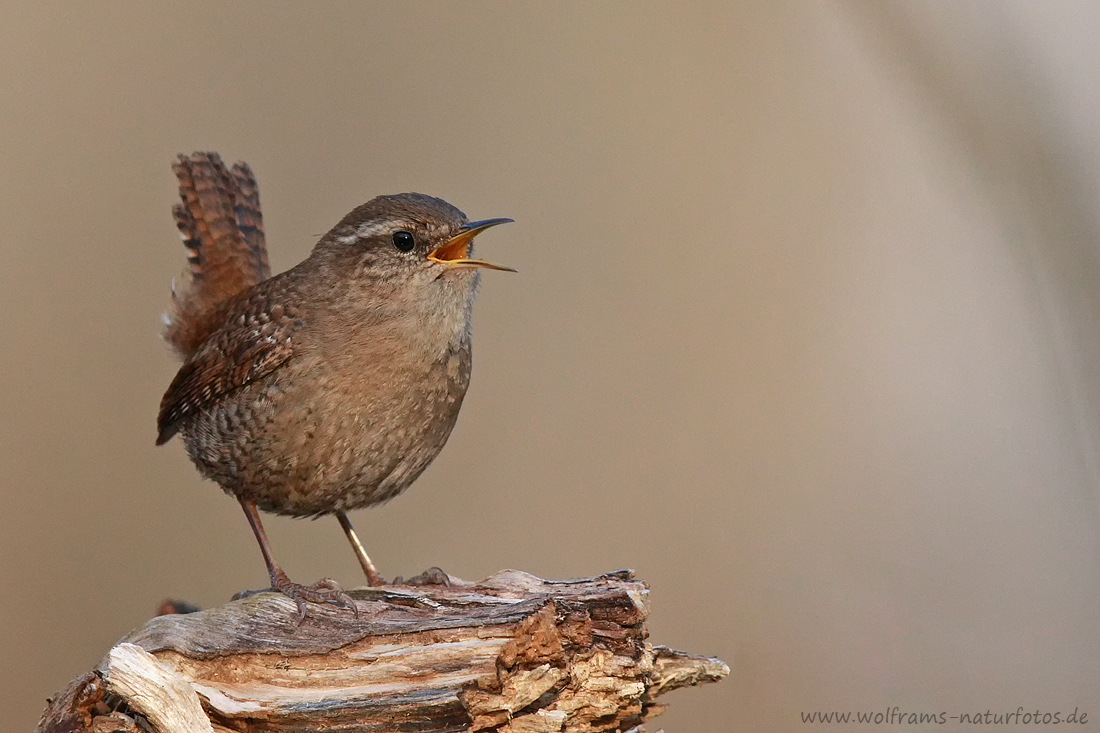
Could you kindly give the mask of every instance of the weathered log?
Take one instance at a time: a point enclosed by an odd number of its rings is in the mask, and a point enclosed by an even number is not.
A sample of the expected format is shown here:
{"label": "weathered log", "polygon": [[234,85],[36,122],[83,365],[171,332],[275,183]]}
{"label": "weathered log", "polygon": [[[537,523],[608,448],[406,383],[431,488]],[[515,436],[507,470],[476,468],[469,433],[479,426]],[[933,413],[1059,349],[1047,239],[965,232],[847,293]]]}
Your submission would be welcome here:
{"label": "weathered log", "polygon": [[718,659],[693,656],[648,643],[645,622],[649,611],[648,588],[627,570],[582,580],[548,581],[517,571],[504,571],[476,584],[449,578],[449,585],[408,584],[352,590],[358,613],[344,607],[314,606],[300,625],[293,601],[268,591],[204,611],[156,617],[118,642],[94,671],[75,680],[48,705],[37,730],[52,733],[190,733],[220,731],[495,731],[499,733],[537,733],[567,731],[620,731],[635,728],[664,708],[654,698],[674,688],[722,679],[730,670]]}

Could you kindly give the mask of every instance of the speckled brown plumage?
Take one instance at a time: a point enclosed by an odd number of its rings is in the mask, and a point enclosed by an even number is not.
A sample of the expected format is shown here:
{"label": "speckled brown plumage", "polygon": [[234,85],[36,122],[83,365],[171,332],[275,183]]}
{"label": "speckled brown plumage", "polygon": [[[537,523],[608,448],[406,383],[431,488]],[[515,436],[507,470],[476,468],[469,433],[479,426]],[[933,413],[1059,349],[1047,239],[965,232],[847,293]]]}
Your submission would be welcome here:
{"label": "speckled brown plumage", "polygon": [[[174,213],[191,260],[193,284],[178,302],[165,336],[185,360],[163,399],[158,420],[158,445],[180,432],[190,456],[202,474],[239,499],[252,520],[255,509],[298,517],[337,513],[355,547],[358,542],[342,512],[383,502],[407,488],[440,452],[454,425],[471,377],[470,310],[482,262],[469,259],[472,236],[504,219],[470,223],[462,212],[442,200],[414,193],[379,197],[353,210],[318,242],[308,259],[280,275],[268,277],[258,194],[250,169],[239,163],[230,173],[215,154],[195,154],[176,163],[182,202]],[[256,515],[254,525],[266,559],[270,555]],[[268,561],[275,588],[277,564]],[[335,594],[331,581],[319,593]]]}
{"label": "speckled brown plumage", "polygon": [[173,214],[182,240],[188,252],[191,284],[183,294],[173,292],[174,316],[167,327],[166,338],[184,360],[188,359],[217,326],[218,307],[233,296],[270,277],[258,191],[254,175],[247,164],[238,161],[229,171],[216,153],[196,153],[191,156],[179,156],[173,167],[178,179],[181,202],[173,206]]}

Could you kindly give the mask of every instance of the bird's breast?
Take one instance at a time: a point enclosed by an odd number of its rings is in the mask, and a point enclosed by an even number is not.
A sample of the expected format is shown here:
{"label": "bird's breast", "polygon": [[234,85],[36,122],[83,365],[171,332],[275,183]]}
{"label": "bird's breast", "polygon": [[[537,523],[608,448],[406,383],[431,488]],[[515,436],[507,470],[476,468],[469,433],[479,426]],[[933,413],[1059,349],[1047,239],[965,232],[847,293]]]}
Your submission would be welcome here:
{"label": "bird's breast", "polygon": [[315,355],[309,367],[313,374],[310,388],[298,391],[291,386],[279,399],[297,407],[277,412],[288,422],[271,431],[285,443],[276,453],[287,457],[293,464],[285,467],[296,475],[302,494],[300,503],[330,511],[368,505],[386,500],[406,488],[441,451],[454,425],[471,377],[469,347],[449,350],[432,358],[414,358],[414,353],[375,348],[329,360]]}

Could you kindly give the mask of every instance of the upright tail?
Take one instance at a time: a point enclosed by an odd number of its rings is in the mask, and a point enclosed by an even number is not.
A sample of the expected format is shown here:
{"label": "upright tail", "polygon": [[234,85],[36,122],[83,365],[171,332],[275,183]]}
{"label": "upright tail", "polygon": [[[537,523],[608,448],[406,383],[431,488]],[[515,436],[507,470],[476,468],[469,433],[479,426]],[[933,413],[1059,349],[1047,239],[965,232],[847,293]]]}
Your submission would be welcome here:
{"label": "upright tail", "polygon": [[173,290],[174,312],[168,316],[165,337],[183,360],[187,360],[206,339],[216,325],[219,306],[232,296],[270,277],[258,190],[254,175],[247,164],[238,161],[229,171],[216,152],[197,152],[190,156],[180,155],[172,167],[178,179],[181,202],[172,207],[176,224],[188,254],[190,281],[181,294]]}

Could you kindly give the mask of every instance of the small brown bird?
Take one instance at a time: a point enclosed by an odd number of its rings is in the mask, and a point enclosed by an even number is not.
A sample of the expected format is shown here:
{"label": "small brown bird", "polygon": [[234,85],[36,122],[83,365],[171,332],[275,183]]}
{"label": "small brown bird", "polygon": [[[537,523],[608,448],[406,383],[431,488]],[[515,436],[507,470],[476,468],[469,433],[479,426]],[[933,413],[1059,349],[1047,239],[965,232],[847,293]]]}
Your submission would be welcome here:
{"label": "small brown bird", "polygon": [[461,211],[438,198],[412,193],[378,197],[354,209],[322,237],[305,260],[282,274],[270,276],[256,180],[244,162],[228,170],[216,153],[180,157],[173,167],[179,180],[181,201],[173,210],[188,256],[192,283],[183,294],[175,294],[165,336],[184,362],[160,403],[157,445],[180,433],[198,470],[240,501],[260,545],[273,588],[295,600],[303,619],[309,602],[354,606],[349,596],[330,578],[308,587],[291,582],[274,558],[257,510],[298,517],[336,514],[372,586],[383,583],[349,522],[346,511],[386,501],[407,488],[439,453],[453,428],[471,376],[470,318],[480,269],[509,269],[471,258],[474,236],[510,218],[470,222]]}

